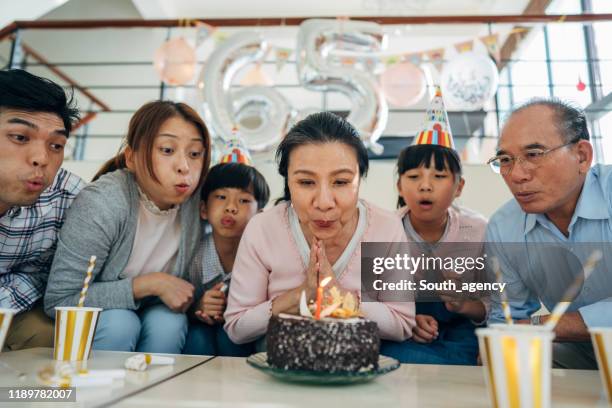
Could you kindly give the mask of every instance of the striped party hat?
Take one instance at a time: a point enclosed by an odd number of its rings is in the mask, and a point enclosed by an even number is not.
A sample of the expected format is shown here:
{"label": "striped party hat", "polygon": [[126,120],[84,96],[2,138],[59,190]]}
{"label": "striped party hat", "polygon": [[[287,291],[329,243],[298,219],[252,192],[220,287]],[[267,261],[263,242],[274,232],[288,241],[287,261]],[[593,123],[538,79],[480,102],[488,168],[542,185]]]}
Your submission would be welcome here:
{"label": "striped party hat", "polygon": [[234,127],[233,134],[233,138],[227,142],[226,146],[223,150],[221,158],[218,163],[240,163],[248,165],[252,165],[251,157],[246,147],[244,142],[237,133],[237,129]]}
{"label": "striped party hat", "polygon": [[440,87],[436,86],[435,94],[430,103],[426,116],[423,128],[416,136],[413,145],[420,145],[424,144],[437,145],[449,148],[454,149],[454,143],[446,110],[444,104]]}

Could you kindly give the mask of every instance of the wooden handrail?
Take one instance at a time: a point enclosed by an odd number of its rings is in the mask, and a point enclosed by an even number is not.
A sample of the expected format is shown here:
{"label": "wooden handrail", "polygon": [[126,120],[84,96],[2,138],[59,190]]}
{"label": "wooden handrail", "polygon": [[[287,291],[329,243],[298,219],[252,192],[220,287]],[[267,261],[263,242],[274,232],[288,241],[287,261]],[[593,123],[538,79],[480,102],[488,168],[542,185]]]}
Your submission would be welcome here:
{"label": "wooden handrail", "polygon": [[[194,26],[198,22],[203,22],[216,27],[257,26],[289,26],[298,25],[309,18],[330,18],[328,17],[290,17],[284,18],[199,18],[186,20],[182,19],[159,19],[153,20],[131,19],[85,20],[52,20],[16,21],[0,30],[0,41],[19,29],[92,29],[115,28],[153,28]],[[370,21],[382,24],[453,24],[524,23],[584,22],[607,21],[612,20],[612,14],[579,14],[557,15],[538,14],[526,15],[475,15],[441,16],[367,16],[347,17],[356,21]]]}

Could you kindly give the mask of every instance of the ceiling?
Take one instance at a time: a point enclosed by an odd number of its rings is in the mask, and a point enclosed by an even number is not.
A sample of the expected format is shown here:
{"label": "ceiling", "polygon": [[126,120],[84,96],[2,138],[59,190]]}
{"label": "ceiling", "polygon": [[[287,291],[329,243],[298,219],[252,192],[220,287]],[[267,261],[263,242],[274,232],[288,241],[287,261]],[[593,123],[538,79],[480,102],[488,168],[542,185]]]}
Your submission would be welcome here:
{"label": "ceiling", "polygon": [[16,20],[35,20],[52,10],[67,2],[69,0],[21,0],[17,1],[13,0],[0,0],[0,29]]}
{"label": "ceiling", "polygon": [[521,14],[528,0],[365,0],[311,0],[307,1],[299,0],[287,0],[283,1],[273,0],[160,0],[131,0],[144,19],[181,18],[212,18],[275,17],[300,17],[319,16],[323,17],[348,16],[404,15],[408,16],[421,15],[458,15],[487,14]]}

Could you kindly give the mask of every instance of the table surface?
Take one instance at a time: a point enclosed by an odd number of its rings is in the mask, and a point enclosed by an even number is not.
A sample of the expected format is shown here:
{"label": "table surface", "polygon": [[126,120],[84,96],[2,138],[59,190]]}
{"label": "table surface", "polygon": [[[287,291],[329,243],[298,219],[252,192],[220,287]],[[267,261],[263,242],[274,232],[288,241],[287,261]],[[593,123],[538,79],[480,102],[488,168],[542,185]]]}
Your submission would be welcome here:
{"label": "table surface", "polygon": [[[200,406],[207,407],[268,407],[273,408],[298,407],[319,408],[331,406],[335,408],[346,407],[490,407],[490,401],[486,391],[482,367],[426,365],[403,365],[397,370],[367,383],[341,386],[307,385],[281,382],[249,366],[243,358],[216,357],[202,365],[146,391],[134,395],[120,402],[120,407],[160,407],[170,404],[176,407]],[[606,407],[598,371],[566,370],[552,370],[553,407]]]}
{"label": "table surface", "polygon": [[[146,372],[127,371],[125,380],[115,380],[112,387],[90,387],[77,389],[76,397],[81,406],[98,406],[110,404],[123,398],[174,377],[197,365],[202,364],[212,357],[206,356],[173,355],[176,364],[170,366],[149,367]],[[52,356],[53,348],[35,348],[19,351],[0,353],[0,387],[42,387],[37,378],[37,373],[41,368],[56,363]],[[87,363],[87,369],[119,369],[123,368],[125,360],[136,353],[101,351],[94,351]],[[0,403],[2,407],[13,406],[23,408],[36,405],[48,408],[63,405],[48,402],[33,404],[21,402],[13,404]],[[19,373],[25,374],[26,378],[21,381]],[[63,406],[69,405],[64,402]]]}
{"label": "table surface", "polygon": [[[482,367],[423,365],[403,365],[397,370],[367,383],[341,386],[307,385],[282,382],[249,366],[244,358],[193,356],[176,356],[175,366],[149,368],[146,372],[128,372],[124,381],[117,381],[112,388],[77,389],[78,405],[88,407],[105,406],[111,404],[123,407],[197,407],[276,408],[297,407],[320,408],[330,406],[336,408],[353,407],[487,407],[491,404],[485,388]],[[552,401],[554,407],[607,407],[598,371],[552,370]],[[0,354],[0,361],[27,375],[22,382],[15,372],[0,364],[0,387],[20,387],[39,386],[35,375],[41,367],[52,363],[52,349],[40,348]],[[95,351],[88,362],[88,369],[101,369],[122,368],[125,359],[134,353]],[[38,403],[43,407],[60,406],[52,403]],[[25,403],[16,403],[14,407],[27,407]]]}

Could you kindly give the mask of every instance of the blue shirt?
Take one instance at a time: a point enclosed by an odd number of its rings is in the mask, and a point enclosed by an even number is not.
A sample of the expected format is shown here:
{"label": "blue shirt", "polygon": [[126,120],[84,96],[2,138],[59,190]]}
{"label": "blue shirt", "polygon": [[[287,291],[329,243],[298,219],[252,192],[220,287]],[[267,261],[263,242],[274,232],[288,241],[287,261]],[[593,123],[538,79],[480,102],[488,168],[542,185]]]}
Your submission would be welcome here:
{"label": "blue shirt", "polygon": [[14,309],[20,312],[29,310],[35,302],[43,296],[56,247],[58,233],[64,221],[65,213],[78,193],[85,185],[83,179],[61,168],[50,187],[45,190],[34,204],[24,207],[13,207],[0,217],[0,307]]}
{"label": "blue shirt", "polygon": [[[573,279],[564,269],[573,269],[574,277],[595,247],[601,249],[604,256],[595,270],[583,284],[567,312],[578,311],[588,327],[612,327],[612,239],[612,166],[595,165],[589,171],[568,228],[569,233],[567,237],[543,214],[526,214],[514,199],[507,203],[493,215],[487,228],[486,239],[489,244],[488,257],[497,256],[500,262],[503,281],[507,283],[506,290],[513,319],[525,319],[538,310],[542,302],[551,312],[559,298],[560,289],[555,299],[555,285],[566,289]],[[493,296],[488,322],[502,322],[504,318],[498,296]],[[562,247],[566,248],[565,253],[555,250]]]}

